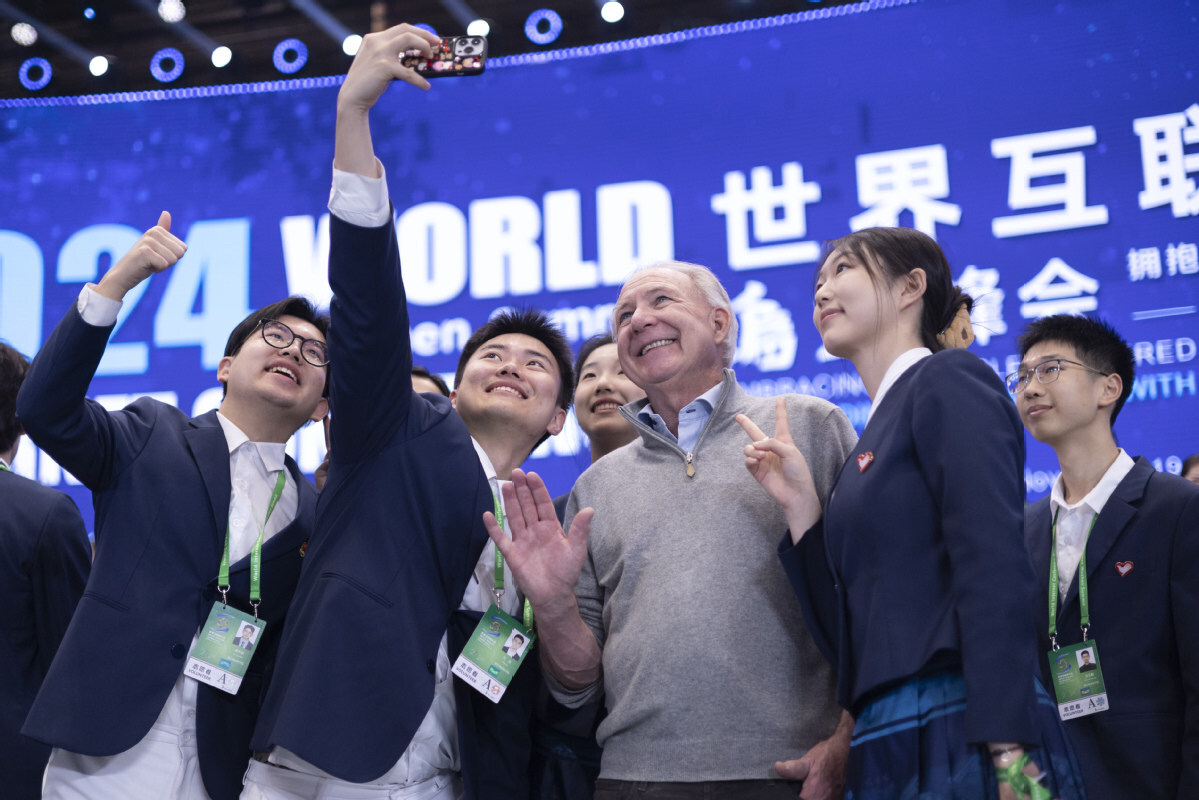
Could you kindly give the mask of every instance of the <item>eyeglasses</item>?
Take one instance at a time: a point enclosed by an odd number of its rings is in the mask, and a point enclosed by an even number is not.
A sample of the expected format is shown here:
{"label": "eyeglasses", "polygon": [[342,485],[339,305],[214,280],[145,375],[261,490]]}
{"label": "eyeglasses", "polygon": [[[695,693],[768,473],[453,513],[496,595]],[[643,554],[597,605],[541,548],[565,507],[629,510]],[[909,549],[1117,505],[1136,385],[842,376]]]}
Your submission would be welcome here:
{"label": "eyeglasses", "polygon": [[266,343],[276,349],[285,349],[298,339],[300,343],[300,351],[305,361],[316,367],[323,367],[329,364],[328,350],[325,342],[298,336],[285,324],[276,320],[264,319],[260,322],[262,336]]}
{"label": "eyeglasses", "polygon": [[1107,373],[1072,360],[1061,358],[1043,361],[1034,368],[1020,370],[1006,376],[1005,383],[1010,393],[1015,394],[1027,386],[1034,374],[1041,385],[1050,384],[1058,380],[1064,364],[1070,364],[1101,376],[1106,376]]}

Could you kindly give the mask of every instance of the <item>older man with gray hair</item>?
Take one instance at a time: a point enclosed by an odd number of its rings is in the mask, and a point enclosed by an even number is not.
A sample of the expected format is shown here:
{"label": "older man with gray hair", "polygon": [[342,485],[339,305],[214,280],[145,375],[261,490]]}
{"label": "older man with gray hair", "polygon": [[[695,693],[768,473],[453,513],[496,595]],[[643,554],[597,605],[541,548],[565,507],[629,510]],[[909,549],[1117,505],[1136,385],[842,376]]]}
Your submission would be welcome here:
{"label": "older man with gray hair", "polygon": [[609,714],[597,733],[604,750],[596,800],[631,797],[839,798],[853,721],[835,707],[831,672],[810,637],[774,550],[787,522],[743,466],[746,435],[735,418],[743,413],[770,436],[782,420],[807,460],[816,490],[823,501],[856,439],[846,416],[831,403],[811,397],[755,398],[743,391],[730,368],[735,353],[737,324],[727,293],[708,268],[672,261],[635,272],[620,291],[612,322],[622,370],[648,397],[621,408],[640,438],[594,463],[576,482],[567,510],[568,536],[558,524],[548,495],[537,475],[517,476],[508,501],[514,538],[509,542],[489,519],[490,530],[535,608],[541,656],[555,696],[568,705],[581,705],[604,691]]}

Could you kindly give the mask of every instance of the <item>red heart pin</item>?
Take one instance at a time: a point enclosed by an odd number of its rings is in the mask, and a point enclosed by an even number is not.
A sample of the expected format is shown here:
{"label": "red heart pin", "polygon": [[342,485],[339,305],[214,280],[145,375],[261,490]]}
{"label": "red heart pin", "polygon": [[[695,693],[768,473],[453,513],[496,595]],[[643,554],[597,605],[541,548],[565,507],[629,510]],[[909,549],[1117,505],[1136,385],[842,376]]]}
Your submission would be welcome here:
{"label": "red heart pin", "polygon": [[872,452],[868,451],[857,456],[857,462],[860,472],[865,472],[872,462],[874,457]]}
{"label": "red heart pin", "polygon": [[1121,577],[1125,577],[1134,569],[1134,563],[1131,561],[1123,561],[1115,563],[1116,570]]}

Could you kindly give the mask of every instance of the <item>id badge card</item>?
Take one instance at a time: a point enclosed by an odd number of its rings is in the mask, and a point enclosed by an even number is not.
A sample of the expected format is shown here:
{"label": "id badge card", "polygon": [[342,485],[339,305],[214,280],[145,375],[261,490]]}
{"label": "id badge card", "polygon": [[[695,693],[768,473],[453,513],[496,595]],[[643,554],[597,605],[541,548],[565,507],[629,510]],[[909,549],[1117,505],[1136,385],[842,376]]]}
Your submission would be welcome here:
{"label": "id badge card", "polygon": [[1109,710],[1108,700],[1098,656],[1095,640],[1088,640],[1078,644],[1067,646],[1048,653],[1050,670],[1060,718],[1064,721]]}
{"label": "id badge card", "polygon": [[214,605],[188,657],[183,673],[187,676],[231,694],[236,694],[265,628],[265,622],[231,606],[227,606],[218,601]]}
{"label": "id badge card", "polygon": [[499,702],[516,672],[530,652],[536,636],[519,622],[492,603],[452,667],[452,672],[494,703]]}

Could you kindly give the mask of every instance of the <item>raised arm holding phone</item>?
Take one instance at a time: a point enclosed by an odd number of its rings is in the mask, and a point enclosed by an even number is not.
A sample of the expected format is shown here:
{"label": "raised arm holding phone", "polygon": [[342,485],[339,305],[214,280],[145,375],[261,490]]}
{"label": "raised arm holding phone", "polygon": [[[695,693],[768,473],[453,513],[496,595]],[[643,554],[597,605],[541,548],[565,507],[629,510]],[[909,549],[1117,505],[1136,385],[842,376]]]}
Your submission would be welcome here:
{"label": "raised arm holding phone", "polygon": [[384,169],[372,150],[369,111],[396,81],[427,89],[427,80],[402,62],[414,52],[429,58],[442,40],[422,29],[401,25],[366,36],[338,95],[330,235],[330,267],[333,362],[328,476],[293,611],[297,623],[282,643],[280,659],[253,742],[262,759],[251,764],[242,797],[249,800],[321,797],[526,800],[531,693],[536,687],[537,670],[523,659],[498,704],[452,675],[451,666],[490,605],[517,617],[524,597],[489,545],[482,514],[500,507],[499,486],[543,438],[561,431],[571,391],[569,346],[544,315],[533,311],[499,314],[480,327],[465,345],[450,398],[414,390],[408,311]]}

